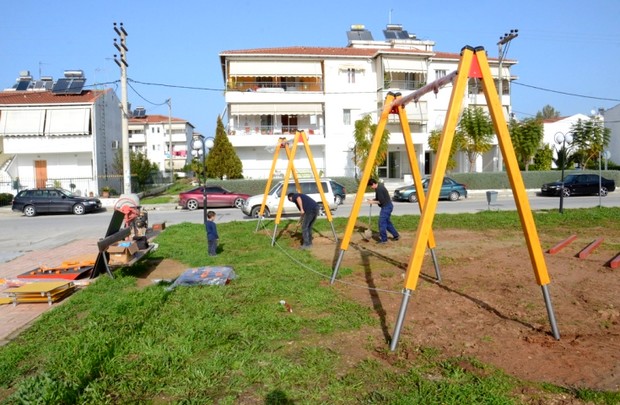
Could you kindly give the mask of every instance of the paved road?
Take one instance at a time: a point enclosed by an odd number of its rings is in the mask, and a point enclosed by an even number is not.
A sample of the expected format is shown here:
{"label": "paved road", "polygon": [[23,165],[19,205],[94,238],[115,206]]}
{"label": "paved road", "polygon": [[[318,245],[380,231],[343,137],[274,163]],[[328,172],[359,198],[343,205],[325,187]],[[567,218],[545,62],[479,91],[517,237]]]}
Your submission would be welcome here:
{"label": "paved road", "polygon": [[[19,213],[11,212],[10,207],[1,207],[0,212],[0,270],[3,264],[28,252],[61,246],[76,240],[103,237],[108,226],[112,213],[111,207],[105,211],[81,216],[71,215],[44,215],[28,218]],[[448,213],[477,212],[485,210],[516,210],[516,206],[510,190],[498,191],[497,201],[490,205],[487,202],[486,192],[470,192],[470,197],[456,202],[439,201],[436,213]],[[191,211],[175,209],[175,205],[148,206],[149,224],[165,222],[168,226],[184,222],[202,223],[202,211]],[[550,209],[559,209],[559,197],[538,197],[535,192],[528,192],[528,200],[533,210]],[[573,197],[564,199],[564,208],[568,210],[576,208],[593,207],[599,206],[599,196]],[[219,223],[241,220],[252,220],[243,215],[239,209],[231,208],[215,209]],[[418,205],[404,202],[395,203],[394,215],[419,214]],[[334,217],[350,217],[352,205],[355,195],[349,195],[346,201],[333,213]],[[614,192],[600,199],[601,206],[620,206],[620,192]],[[367,205],[363,205],[359,216],[365,218],[368,214]],[[375,209],[375,215],[379,213]]]}

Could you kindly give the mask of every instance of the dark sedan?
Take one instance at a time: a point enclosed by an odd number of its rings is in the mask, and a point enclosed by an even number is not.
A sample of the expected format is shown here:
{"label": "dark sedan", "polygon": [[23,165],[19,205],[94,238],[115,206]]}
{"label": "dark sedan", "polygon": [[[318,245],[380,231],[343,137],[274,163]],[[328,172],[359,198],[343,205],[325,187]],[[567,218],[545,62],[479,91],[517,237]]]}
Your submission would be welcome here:
{"label": "dark sedan", "polygon": [[[240,208],[251,195],[233,192],[218,186],[206,186],[207,208],[222,207],[235,207]],[[189,210],[193,210],[204,207],[204,188],[201,186],[179,194],[179,205]]]}
{"label": "dark sedan", "polygon": [[597,195],[606,196],[610,192],[615,191],[615,181],[613,180],[600,177],[600,184],[599,181],[599,176],[595,174],[572,174],[565,176],[563,183],[559,181],[543,184],[541,188],[541,194],[551,196],[559,196],[561,192],[565,198],[572,195]]}
{"label": "dark sedan", "polygon": [[97,198],[90,198],[78,196],[66,190],[58,188],[44,188],[40,189],[29,189],[20,191],[14,198],[12,204],[12,210],[22,212],[29,218],[41,213],[72,213],[78,215],[99,210],[102,208],[102,202]]}
{"label": "dark sedan", "polygon": [[[441,199],[447,199],[451,201],[455,201],[462,197],[467,198],[468,194],[466,185],[457,182],[453,179],[448,177],[444,177],[439,197]],[[402,201],[417,202],[418,200],[415,184],[399,188],[394,191],[392,199],[395,201]],[[430,177],[426,177],[422,179],[424,191],[426,194],[430,180]]]}

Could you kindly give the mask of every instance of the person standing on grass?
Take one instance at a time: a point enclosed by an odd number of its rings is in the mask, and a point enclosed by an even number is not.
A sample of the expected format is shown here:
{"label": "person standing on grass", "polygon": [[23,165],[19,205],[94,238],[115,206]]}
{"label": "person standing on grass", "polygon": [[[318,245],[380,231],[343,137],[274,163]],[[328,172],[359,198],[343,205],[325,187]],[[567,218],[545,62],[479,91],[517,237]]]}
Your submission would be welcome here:
{"label": "person standing on grass", "polygon": [[369,199],[366,201],[370,204],[378,204],[380,208],[380,212],[378,222],[380,238],[378,242],[380,244],[387,243],[388,239],[387,232],[391,233],[394,241],[398,241],[401,238],[391,221],[391,216],[393,209],[393,205],[388,191],[385,187],[383,183],[378,183],[376,179],[370,178],[368,182],[368,186],[375,190],[375,199]]}
{"label": "person standing on grass", "polygon": [[299,193],[289,193],[287,197],[289,201],[294,202],[301,213],[302,233],[302,244],[301,249],[308,249],[312,247],[312,227],[319,213],[320,208],[317,202],[307,195]]}
{"label": "person standing on grass", "polygon": [[207,219],[205,223],[207,235],[208,247],[208,252],[209,256],[217,256],[217,248],[219,236],[218,237],[217,227],[215,221],[216,213],[213,211],[207,211]]}

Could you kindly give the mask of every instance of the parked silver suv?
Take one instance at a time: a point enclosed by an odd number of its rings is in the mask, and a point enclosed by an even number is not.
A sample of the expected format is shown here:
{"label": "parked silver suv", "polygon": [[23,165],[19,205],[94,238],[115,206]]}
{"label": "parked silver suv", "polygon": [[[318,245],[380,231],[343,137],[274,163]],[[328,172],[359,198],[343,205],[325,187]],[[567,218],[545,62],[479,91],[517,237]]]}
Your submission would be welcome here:
{"label": "parked silver suv", "polygon": [[[280,181],[269,191],[263,214],[264,217],[268,217],[273,213],[277,213],[284,181]],[[315,179],[300,179],[301,192],[309,196],[319,203],[321,210],[321,215],[324,214],[323,205]],[[258,217],[263,198],[263,194],[258,194],[247,199],[241,208],[242,212],[246,215],[256,218]],[[321,179],[322,188],[331,211],[335,211],[338,206],[335,199],[330,179]],[[297,206],[284,197],[283,214],[292,214],[299,213]],[[291,180],[287,187],[287,193],[296,192],[295,182]]]}

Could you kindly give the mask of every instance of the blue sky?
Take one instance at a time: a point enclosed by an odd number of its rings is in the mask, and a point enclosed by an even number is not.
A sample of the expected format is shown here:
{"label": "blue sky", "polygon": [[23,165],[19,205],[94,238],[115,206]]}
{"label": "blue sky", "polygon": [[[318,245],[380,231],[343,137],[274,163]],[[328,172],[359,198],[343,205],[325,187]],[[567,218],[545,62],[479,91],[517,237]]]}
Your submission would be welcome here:
{"label": "blue sky", "polygon": [[226,50],[286,46],[347,46],[346,32],[352,24],[364,24],[376,39],[383,39],[382,31],[388,23],[399,24],[419,38],[436,41],[435,50],[458,53],[464,45],[483,46],[491,57],[497,57],[499,37],[511,29],[519,29],[519,36],[510,43],[506,58],[519,60],[512,73],[520,78],[513,87],[513,111],[521,118],[532,116],[548,103],[565,116],[580,113],[589,114],[592,109],[610,108],[620,103],[620,23],[620,0],[538,0],[465,2],[448,0],[440,2],[404,1],[326,1],[298,2],[287,0],[216,2],[198,0],[169,2],[159,0],[53,1],[20,0],[2,3],[0,87],[12,87],[21,70],[29,70],[35,78],[42,76],[62,77],[64,70],[82,69],[87,77],[87,86],[97,83],[110,83],[120,97],[120,70],[112,59],[115,52],[113,22],[122,22],[129,35],[127,39],[130,86],[127,96],[133,107],[144,106],[150,114],[168,114],[167,99],[172,99],[172,115],[189,121],[204,135],[214,134],[217,116],[224,111],[223,83],[218,54]]}

